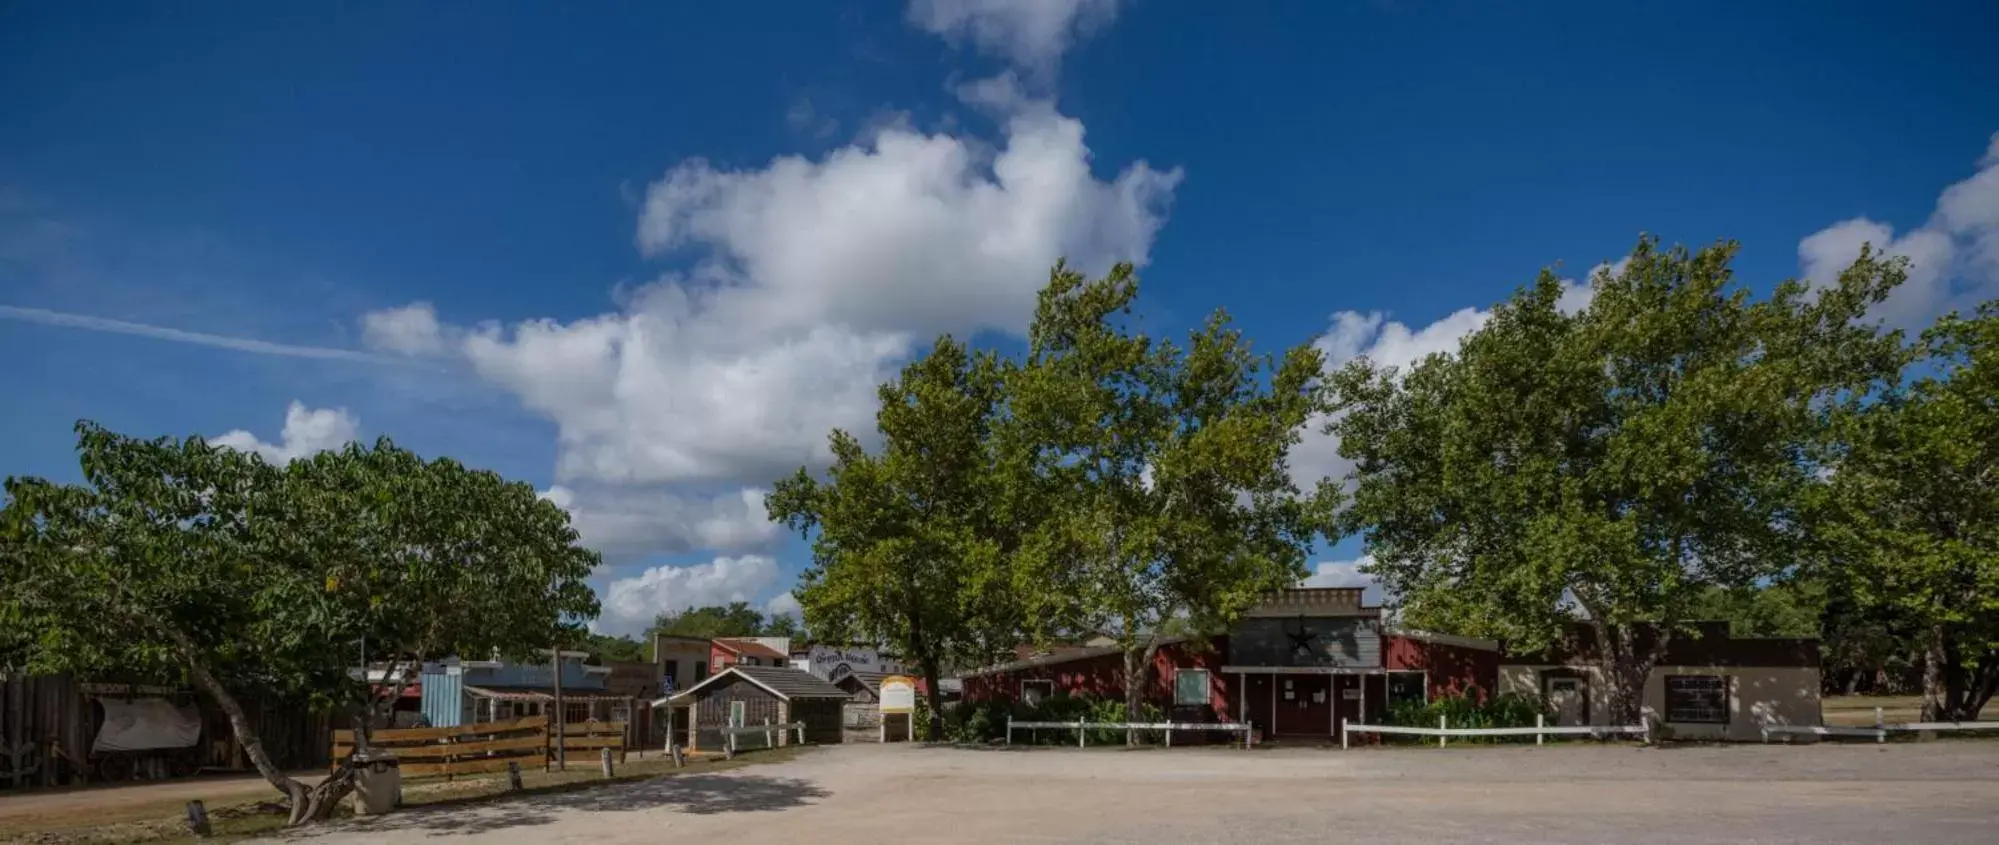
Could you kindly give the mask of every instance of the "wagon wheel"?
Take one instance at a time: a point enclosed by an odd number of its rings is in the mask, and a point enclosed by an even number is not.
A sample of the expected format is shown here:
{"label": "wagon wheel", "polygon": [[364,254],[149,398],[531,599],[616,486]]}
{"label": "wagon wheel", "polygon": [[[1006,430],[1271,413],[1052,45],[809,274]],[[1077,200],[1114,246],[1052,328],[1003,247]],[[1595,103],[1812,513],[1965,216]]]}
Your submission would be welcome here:
{"label": "wagon wheel", "polygon": [[201,766],[198,749],[190,748],[168,757],[168,774],[175,778],[189,777],[198,773]]}
{"label": "wagon wheel", "polygon": [[135,768],[133,759],[129,754],[117,753],[110,753],[97,758],[95,768],[99,780],[103,782],[120,782],[132,780]]}

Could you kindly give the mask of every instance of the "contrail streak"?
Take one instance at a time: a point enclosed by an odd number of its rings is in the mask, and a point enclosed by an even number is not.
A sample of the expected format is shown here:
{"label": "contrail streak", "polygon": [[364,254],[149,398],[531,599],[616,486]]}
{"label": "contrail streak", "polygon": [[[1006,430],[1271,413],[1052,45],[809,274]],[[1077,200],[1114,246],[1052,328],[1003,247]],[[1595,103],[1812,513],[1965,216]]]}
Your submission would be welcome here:
{"label": "contrail streak", "polygon": [[343,360],[373,363],[404,363],[396,359],[351,349],[276,343],[253,339],[189,331],[101,317],[14,306],[0,305],[0,317],[47,325],[113,333],[208,346],[258,354],[330,360]]}

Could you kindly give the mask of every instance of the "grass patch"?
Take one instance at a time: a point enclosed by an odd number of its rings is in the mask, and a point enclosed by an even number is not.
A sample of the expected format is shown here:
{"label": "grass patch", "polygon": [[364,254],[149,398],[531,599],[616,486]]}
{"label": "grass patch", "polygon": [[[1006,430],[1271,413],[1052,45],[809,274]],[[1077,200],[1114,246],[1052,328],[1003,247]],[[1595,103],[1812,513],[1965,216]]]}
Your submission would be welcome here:
{"label": "grass patch", "polygon": [[1883,696],[1857,695],[1853,696],[1829,696],[1822,699],[1821,709],[1824,724],[1834,726],[1873,726],[1875,719],[1875,708],[1882,708],[1885,721],[1889,723],[1915,722],[1921,720],[1922,696]]}
{"label": "grass patch", "polygon": [[[718,755],[689,756],[685,769],[676,769],[665,755],[627,759],[609,779],[603,777],[597,760],[572,761],[567,772],[522,771],[523,790],[514,793],[505,772],[449,781],[434,778],[405,782],[403,811],[475,804],[521,796],[553,794],[676,776],[683,773],[711,774],[756,765],[790,760],[807,751],[810,746],[791,746],[738,754],[734,760],[724,760]],[[214,837],[198,840],[185,830],[184,802],[138,805],[120,816],[146,816],[105,825],[94,810],[90,819],[27,816],[0,827],[0,839],[37,845],[124,845],[131,843],[225,842],[275,834],[284,828],[285,818],[283,807],[271,799],[208,807]],[[337,822],[353,815],[345,800],[332,819]]]}

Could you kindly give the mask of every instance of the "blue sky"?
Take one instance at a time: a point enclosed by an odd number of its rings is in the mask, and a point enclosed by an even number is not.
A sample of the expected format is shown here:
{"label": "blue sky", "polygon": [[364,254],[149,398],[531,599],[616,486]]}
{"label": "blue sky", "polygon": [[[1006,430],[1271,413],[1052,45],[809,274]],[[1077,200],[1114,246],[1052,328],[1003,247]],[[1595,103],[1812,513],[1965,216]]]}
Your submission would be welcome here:
{"label": "blue sky", "polygon": [[[1868,240],[1912,257],[1917,279],[1881,315],[1904,326],[1989,297],[1999,281],[1998,8],[1989,3],[1436,3],[1195,4],[1159,0],[920,0],[861,4],[554,4],[0,3],[0,473],[75,479],[70,424],[86,417],[134,434],[202,434],[276,458],[378,434],[530,481],[567,507],[612,564],[599,576],[610,630],[631,630],[660,608],[738,597],[779,606],[806,550],[761,520],[760,490],[786,468],[821,461],[826,430],[869,425],[873,384],[937,331],[1008,345],[1052,259],[1142,261],[1147,325],[1177,333],[1223,306],[1266,348],[1308,342],[1389,362],[1451,348],[1492,303],[1551,263],[1578,280],[1648,231],[1684,244],[1740,239],[1739,275],[1760,289],[1785,276],[1823,277]],[[1318,551],[1322,583],[1347,583],[1360,550],[1351,540]],[[1340,472],[1335,445],[1315,437],[1298,454],[1300,476]]]}

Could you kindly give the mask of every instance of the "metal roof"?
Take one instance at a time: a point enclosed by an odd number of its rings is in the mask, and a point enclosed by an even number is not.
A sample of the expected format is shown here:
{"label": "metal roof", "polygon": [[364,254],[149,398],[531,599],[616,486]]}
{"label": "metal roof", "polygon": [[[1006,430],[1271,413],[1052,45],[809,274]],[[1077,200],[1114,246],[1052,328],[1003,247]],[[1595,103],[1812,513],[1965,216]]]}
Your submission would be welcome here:
{"label": "metal roof", "polygon": [[788,659],[789,655],[762,643],[748,638],[716,638],[713,642],[726,650],[741,656],[754,656],[781,660]]}
{"label": "metal roof", "polygon": [[688,700],[705,687],[732,675],[738,676],[777,696],[788,700],[799,698],[847,698],[848,692],[803,670],[786,667],[774,667],[733,665],[683,691],[654,703],[656,707],[662,702]]}
{"label": "metal roof", "polygon": [[[464,692],[476,697],[510,701],[552,702],[555,698],[547,688],[517,688],[464,685]],[[566,692],[562,696],[565,702],[614,701],[630,700],[631,696],[615,694],[597,690]]]}
{"label": "metal roof", "polygon": [[[976,670],[961,673],[960,678],[969,678],[1004,673],[1029,668],[1056,665],[1120,654],[1124,651],[1117,645],[1097,647],[1073,648],[1000,664]],[[1193,639],[1187,636],[1162,637],[1157,642],[1158,647],[1177,645]]]}

